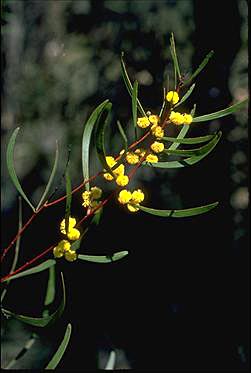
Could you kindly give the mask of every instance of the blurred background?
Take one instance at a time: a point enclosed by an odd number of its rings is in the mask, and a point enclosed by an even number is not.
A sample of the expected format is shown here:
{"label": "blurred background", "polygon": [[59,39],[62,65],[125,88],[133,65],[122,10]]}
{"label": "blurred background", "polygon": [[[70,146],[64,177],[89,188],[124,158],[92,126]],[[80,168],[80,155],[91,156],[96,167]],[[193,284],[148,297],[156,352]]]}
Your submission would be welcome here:
{"label": "blurred background", "polygon": [[[58,368],[65,369],[88,369],[103,368],[109,349],[114,348],[118,354],[117,368],[162,369],[173,371],[177,369],[233,369],[246,372],[249,361],[248,330],[249,299],[248,278],[248,177],[247,169],[248,127],[247,106],[236,114],[209,122],[196,123],[191,126],[190,136],[201,136],[221,130],[223,134],[221,141],[209,156],[193,167],[174,170],[141,169],[135,178],[132,187],[140,187],[146,191],[148,206],[155,208],[190,208],[219,200],[220,206],[206,215],[179,220],[159,218],[142,213],[128,214],[114,201],[105,210],[99,227],[91,229],[80,250],[89,254],[104,254],[129,249],[129,256],[122,261],[104,266],[85,262],[70,264],[60,262],[58,267],[65,272],[68,302],[63,318],[48,330],[39,331],[40,340],[12,368],[43,368],[63,335],[65,325],[70,321],[73,326],[72,342]],[[196,88],[186,104],[189,110],[197,103],[197,116],[222,109],[248,96],[248,53],[247,22],[248,4],[246,0],[230,0],[221,7],[217,1],[181,0],[2,0],[2,83],[1,87],[2,107],[2,161],[1,170],[2,246],[6,246],[17,230],[17,193],[6,171],[6,146],[12,132],[17,126],[21,127],[15,147],[15,167],[23,188],[34,204],[38,202],[48,180],[54,160],[56,139],[59,143],[59,167],[54,187],[58,186],[58,196],[64,192],[62,180],[70,145],[71,149],[71,173],[73,186],[80,183],[82,177],[81,144],[84,125],[94,108],[107,98],[113,103],[113,123],[106,137],[107,153],[114,154],[123,147],[116,128],[116,120],[120,119],[130,139],[132,125],[131,100],[123,83],[120,67],[120,52],[125,51],[125,60],[131,79],[139,82],[139,95],[145,109],[157,114],[162,104],[163,90],[168,74],[172,85],[172,67],[169,48],[170,33],[174,32],[182,72],[189,75],[212,48],[216,53],[197,80]],[[40,215],[22,240],[19,264],[23,264],[59,238],[58,225],[64,213],[63,202]],[[41,313],[46,285],[47,273],[33,276],[33,281],[25,278],[10,284],[4,303],[5,308],[36,317]],[[6,366],[22,347],[32,330],[15,321],[3,320],[2,341],[2,368]],[[74,217],[83,217],[79,195],[73,202]],[[92,151],[91,174],[101,168]],[[23,220],[27,220],[32,211],[23,202]],[[7,273],[12,258],[10,254],[1,272]],[[112,188],[99,179],[97,183],[108,191]],[[175,135],[175,129],[170,127],[170,136]]]}

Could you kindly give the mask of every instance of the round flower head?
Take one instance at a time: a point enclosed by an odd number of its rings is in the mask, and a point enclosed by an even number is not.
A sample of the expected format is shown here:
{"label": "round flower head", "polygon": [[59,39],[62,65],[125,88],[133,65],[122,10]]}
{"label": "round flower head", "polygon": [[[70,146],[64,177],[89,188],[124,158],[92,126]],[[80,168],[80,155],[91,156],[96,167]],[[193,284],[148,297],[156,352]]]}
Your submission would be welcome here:
{"label": "round flower head", "polygon": [[151,143],[151,148],[155,153],[159,153],[163,151],[164,149],[164,144],[156,141],[152,144]]}
{"label": "round flower head", "polygon": [[93,200],[101,198],[102,194],[102,189],[99,188],[95,186],[91,188],[90,192],[92,199],[95,199]]}
{"label": "round flower head", "polygon": [[136,154],[132,152],[128,152],[126,155],[126,160],[128,163],[129,164],[134,165],[138,163],[139,162],[139,158],[138,154]]}
{"label": "round flower head", "polygon": [[58,244],[53,250],[53,254],[55,258],[59,258],[63,256],[66,251],[70,249],[71,245],[70,244],[67,240],[61,240]]}
{"label": "round flower head", "polygon": [[67,235],[68,238],[73,241],[77,240],[80,236],[80,232],[79,230],[75,228],[71,228],[70,230],[69,228],[69,231]]}
{"label": "round flower head", "polygon": [[137,123],[137,125],[141,128],[146,128],[150,125],[150,121],[149,120],[147,117],[140,117],[142,118],[138,118]]}
{"label": "round flower head", "polygon": [[122,175],[124,174],[125,166],[122,164],[120,164],[117,168],[113,170],[114,174],[117,176]]}
{"label": "round flower head", "polygon": [[144,194],[141,189],[139,189],[134,191],[133,190],[131,201],[129,202],[132,202],[136,204],[137,204],[141,203],[144,199]]}
{"label": "round flower head", "polygon": [[129,177],[126,175],[119,175],[116,179],[116,181],[117,185],[122,186],[126,186],[129,182]]}
{"label": "round flower head", "polygon": [[159,120],[159,117],[156,115],[150,115],[148,118],[150,122],[154,125],[157,125]]}
{"label": "round flower head", "polygon": [[90,191],[86,191],[82,193],[82,195],[83,201],[82,206],[87,207],[90,205],[91,201],[91,193]]}
{"label": "round flower head", "polygon": [[184,123],[184,117],[181,113],[172,111],[169,117],[169,120],[173,123],[177,125],[180,125]]}
{"label": "round flower head", "polygon": [[130,200],[132,196],[131,192],[125,189],[124,189],[120,191],[118,198],[119,203],[123,204],[127,204]]}
{"label": "round flower head", "polygon": [[150,154],[147,155],[146,160],[148,162],[153,163],[157,163],[158,161],[158,157],[155,155],[150,153]]}
{"label": "round flower head", "polygon": [[113,158],[115,157],[110,156],[106,156],[106,163],[107,163],[109,167],[113,167],[116,163],[115,159]]}
{"label": "round flower head", "polygon": [[175,91],[169,91],[166,96],[166,100],[172,104],[174,105],[175,104],[179,101],[179,96],[177,92]]}
{"label": "round flower head", "polygon": [[135,154],[139,156],[141,158],[145,156],[146,150],[142,148],[138,148],[135,150]]}
{"label": "round flower head", "polygon": [[115,178],[109,173],[104,173],[103,176],[107,181],[111,181]]}
{"label": "round flower head", "polygon": [[189,114],[183,114],[184,124],[191,124],[193,119],[193,117]]}
{"label": "round flower head", "polygon": [[152,126],[151,129],[152,134],[156,137],[158,138],[162,138],[164,135],[164,131],[161,126]]}
{"label": "round flower head", "polygon": [[69,251],[66,251],[64,255],[66,260],[70,262],[72,262],[76,260],[77,258],[77,256],[76,251],[72,250],[67,250]]}
{"label": "round flower head", "polygon": [[[71,217],[69,217],[69,223],[68,230],[71,230],[76,224],[76,219]],[[65,220],[64,218],[60,224],[60,229],[61,233],[66,234],[65,225]]]}

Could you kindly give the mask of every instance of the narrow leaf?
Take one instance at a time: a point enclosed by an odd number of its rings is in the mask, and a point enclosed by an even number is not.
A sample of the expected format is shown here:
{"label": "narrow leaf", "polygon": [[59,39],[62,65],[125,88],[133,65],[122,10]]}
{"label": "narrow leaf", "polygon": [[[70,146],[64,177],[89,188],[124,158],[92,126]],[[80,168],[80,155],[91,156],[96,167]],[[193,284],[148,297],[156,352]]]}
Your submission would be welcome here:
{"label": "narrow leaf", "polygon": [[61,360],[67,347],[68,346],[71,335],[72,327],[70,323],[67,326],[64,337],[61,343],[56,352],[48,364],[45,368],[45,370],[50,369],[55,369]]}
{"label": "narrow leaf", "polygon": [[98,225],[100,222],[103,212],[103,207],[101,207],[94,215],[91,222],[96,225]]}
{"label": "narrow leaf", "polygon": [[201,63],[194,73],[193,73],[189,79],[184,82],[184,86],[190,84],[193,79],[203,70],[211,58],[214,54],[214,52],[212,49],[206,56]]}
{"label": "narrow leaf", "polygon": [[41,272],[47,269],[56,264],[56,261],[53,259],[49,259],[44,262],[40,264],[39,265],[27,270],[17,274],[7,279],[2,281],[3,282],[7,281],[11,281],[15,279],[23,277],[37,273]]}
{"label": "narrow leaf", "polygon": [[65,286],[62,272],[61,274],[62,284],[63,293],[62,300],[57,310],[52,314],[48,316],[45,316],[41,318],[30,317],[22,315],[16,314],[8,310],[4,309],[2,309],[3,314],[8,317],[12,316],[13,317],[23,322],[33,326],[41,327],[45,327],[52,324],[53,323],[61,316],[64,310],[65,306],[66,299],[65,292]]}
{"label": "narrow leaf", "polygon": [[44,304],[44,306],[47,306],[53,303],[55,296],[55,267],[54,265],[49,268],[49,274],[47,288]]}
{"label": "narrow leaf", "polygon": [[123,143],[123,147],[125,151],[124,155],[127,151],[128,147],[128,140],[126,135],[120,122],[118,121],[117,120],[117,124],[119,131],[119,132],[122,138]]}
{"label": "narrow leaf", "polygon": [[65,172],[66,190],[66,197],[65,216],[65,228],[66,234],[68,234],[69,224],[69,220],[71,212],[72,193],[70,172],[69,171],[69,165],[67,165],[66,174]]}
{"label": "narrow leaf", "polygon": [[175,42],[174,38],[174,34],[172,33],[171,32],[170,44],[170,48],[173,61],[174,67],[177,73],[179,80],[181,77],[181,76],[178,60],[176,52]]}
{"label": "narrow leaf", "polygon": [[184,95],[179,102],[175,105],[174,106],[175,109],[177,107],[186,101],[189,97],[193,91],[195,87],[195,84],[192,84],[192,85]]}
{"label": "narrow leaf", "polygon": [[198,137],[192,138],[187,138],[181,139],[170,137],[164,137],[160,140],[163,141],[167,141],[176,143],[177,142],[181,144],[195,144],[202,143],[206,142],[210,140],[215,136],[213,135],[207,135],[205,136]]}
{"label": "narrow leaf", "polygon": [[[106,100],[100,104],[93,112],[86,123],[84,127],[83,135],[82,140],[82,165],[83,175],[84,181],[89,180],[89,150],[92,132],[96,123],[96,122],[109,100]],[[85,185],[85,189],[89,191],[90,187],[90,185],[88,181]]]}
{"label": "narrow leaf", "polygon": [[114,370],[115,366],[116,359],[116,355],[115,351],[111,351],[109,355],[109,357],[105,367],[104,370]]}
{"label": "narrow leaf", "polygon": [[128,255],[128,251],[120,251],[122,252],[118,252],[111,255],[103,256],[85,255],[80,254],[79,256],[78,254],[78,259],[79,259],[92,262],[101,263],[110,263],[118,260],[121,259],[127,255]]}
{"label": "narrow leaf", "polygon": [[45,188],[45,190],[36,208],[36,210],[38,210],[45,200],[48,194],[52,183],[54,179],[58,164],[58,144],[56,141],[56,149],[55,158],[53,166],[52,171],[47,184]]}
{"label": "narrow leaf", "polygon": [[[183,139],[186,135],[189,129],[189,125],[183,125],[183,126],[177,137],[177,139]],[[178,148],[179,147],[179,143],[177,142],[178,143],[173,143],[169,148],[170,150],[174,150]]]}
{"label": "narrow leaf", "polygon": [[194,104],[192,109],[190,113],[191,116],[194,117],[196,109],[196,104]]}
{"label": "narrow leaf", "polygon": [[113,176],[115,175],[114,174],[111,167],[107,164],[106,160],[105,141],[105,132],[106,128],[109,118],[109,114],[112,107],[112,103],[107,103],[102,113],[98,119],[95,131],[95,143],[97,154],[101,164],[107,172],[108,172]]}
{"label": "narrow leaf", "polygon": [[[121,55],[121,64],[122,76],[128,92],[130,95],[131,96],[132,96],[133,88],[132,84],[128,75],[123,58],[124,54],[124,52],[122,52]],[[142,115],[145,117],[147,116],[138,98],[137,97],[138,108]]]}
{"label": "narrow leaf", "polygon": [[[201,146],[201,150],[200,155],[193,156],[185,159],[184,160],[174,161],[161,162],[153,163],[151,165],[152,167],[163,168],[180,168],[188,166],[195,164],[201,160],[205,157],[212,151],[219,141],[222,133],[218,132],[210,142],[202,147]],[[143,163],[144,165],[148,165],[147,163]]]}
{"label": "narrow leaf", "polygon": [[132,99],[132,106],[133,122],[135,134],[135,140],[137,140],[137,105],[138,87],[138,83],[139,82],[135,81],[133,86]]}
{"label": "narrow leaf", "polygon": [[248,99],[246,99],[233,105],[227,108],[216,112],[193,118],[193,122],[200,122],[212,120],[228,115],[232,114],[233,113],[241,108],[247,103]]}
{"label": "narrow leaf", "polygon": [[163,112],[166,104],[166,90],[164,86],[163,91],[163,100],[162,105],[159,115],[160,119],[161,117]]}
{"label": "narrow leaf", "polygon": [[13,133],[9,141],[7,148],[6,159],[7,157],[7,168],[12,181],[15,186],[17,190],[24,199],[29,205],[35,213],[35,208],[29,200],[25,194],[20,184],[14,168],[14,148],[17,135],[19,131],[20,127],[17,127]]}
{"label": "narrow leaf", "polygon": [[139,209],[150,214],[163,217],[173,217],[177,218],[184,217],[188,217],[197,215],[205,213],[216,207],[218,205],[218,201],[210,204],[198,207],[186,209],[178,210],[163,210],[148,208],[144,206],[138,205]]}

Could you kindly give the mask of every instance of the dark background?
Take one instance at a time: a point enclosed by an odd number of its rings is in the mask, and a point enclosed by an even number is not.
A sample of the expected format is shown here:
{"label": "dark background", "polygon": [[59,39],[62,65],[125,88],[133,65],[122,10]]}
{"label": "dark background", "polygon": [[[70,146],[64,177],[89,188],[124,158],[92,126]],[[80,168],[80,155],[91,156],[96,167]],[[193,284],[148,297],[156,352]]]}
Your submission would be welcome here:
{"label": "dark background", "polygon": [[[105,266],[77,261],[72,264],[59,262],[58,271],[63,268],[67,289],[67,307],[62,319],[52,329],[39,333],[45,344],[58,343],[67,322],[73,322],[72,342],[58,368],[80,370],[97,367],[97,351],[113,348],[125,350],[130,368],[176,370],[226,370],[247,371],[249,360],[248,328],[249,324],[248,253],[247,109],[234,115],[210,122],[195,123],[191,127],[190,136],[206,135],[220,129],[223,133],[222,140],[207,158],[190,168],[163,171],[154,169],[139,171],[133,186],[146,189],[148,206],[156,208],[186,208],[219,201],[219,207],[205,215],[183,219],[164,219],[141,213],[129,214],[114,201],[106,207],[100,225],[91,229],[81,248],[81,252],[106,254],[125,249],[130,254],[120,262]],[[15,233],[17,221],[17,195],[6,173],[5,158],[6,144],[13,129],[22,124],[16,147],[16,169],[26,193],[37,202],[44,187],[52,165],[56,138],[60,146],[60,161],[57,185],[64,170],[68,143],[72,146],[72,161],[71,174],[75,185],[81,181],[81,141],[83,125],[93,109],[107,97],[113,102],[114,122],[118,118],[125,124],[132,125],[130,101],[120,74],[119,55],[124,50],[130,78],[139,80],[141,101],[146,109],[157,113],[162,103],[162,88],[168,71],[171,77],[171,65],[168,47],[170,32],[174,32],[182,71],[189,74],[212,48],[216,53],[197,81],[196,88],[187,105],[197,104],[197,116],[219,110],[247,96],[247,5],[246,1],[159,1],[148,0],[124,1],[29,1],[3,1],[2,65],[3,71],[2,106],[2,242],[4,247]],[[60,204],[42,214],[22,239],[20,265],[40,252],[58,238],[58,225],[64,213],[64,205]],[[46,273],[30,280],[22,279],[10,285],[4,306],[29,316],[41,311],[46,284]],[[112,154],[121,147],[114,126],[110,133],[112,139],[107,146]],[[78,196],[73,205],[74,216],[83,217]],[[24,222],[30,215],[28,208],[23,204]],[[45,363],[30,362],[32,368],[43,367]],[[93,153],[94,169],[99,167]]]}

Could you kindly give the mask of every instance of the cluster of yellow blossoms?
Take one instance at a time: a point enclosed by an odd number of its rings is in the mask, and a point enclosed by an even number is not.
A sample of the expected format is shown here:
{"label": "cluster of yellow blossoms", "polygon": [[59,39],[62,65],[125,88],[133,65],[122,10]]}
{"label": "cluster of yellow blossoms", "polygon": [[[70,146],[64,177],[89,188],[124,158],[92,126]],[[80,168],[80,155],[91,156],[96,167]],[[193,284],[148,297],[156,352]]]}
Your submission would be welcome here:
{"label": "cluster of yellow blossoms", "polygon": [[[126,167],[122,164],[121,163],[118,167],[113,170],[113,172],[115,176],[115,180],[118,186],[126,186],[129,182],[129,178],[128,176],[124,174],[125,168]],[[108,166],[112,168],[117,163],[114,158],[115,157],[110,156],[106,156],[106,161],[108,165]],[[114,178],[110,173],[106,172],[103,175],[106,180],[110,181],[114,180]]]}
{"label": "cluster of yellow blossoms", "polygon": [[[101,189],[98,187],[95,186],[91,188],[90,191],[86,191],[82,193],[83,202],[82,204],[85,208],[89,208],[93,209],[97,207],[99,205],[100,201],[97,201],[101,198],[102,194],[102,189]],[[98,209],[94,212],[97,213],[99,209]]]}
{"label": "cluster of yellow blossoms", "polygon": [[122,205],[127,205],[128,210],[131,212],[135,212],[139,210],[139,207],[136,206],[144,200],[144,193],[139,189],[132,192],[129,191],[125,189],[124,189],[120,191],[118,198],[119,203],[124,204]]}
{"label": "cluster of yellow blossoms", "polygon": [[[75,250],[71,250],[71,244],[68,240],[64,239],[63,238],[53,250],[54,257],[56,258],[60,258],[64,256],[66,260],[71,262],[76,260],[77,259],[77,255]],[[78,229],[74,228],[76,224],[76,219],[69,216],[68,232],[66,232],[66,227],[65,218],[60,224],[60,230],[62,234],[66,235],[69,240],[74,241],[80,238],[80,232]]]}

